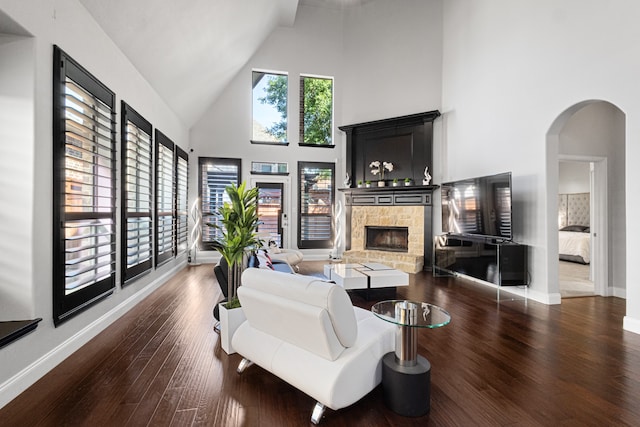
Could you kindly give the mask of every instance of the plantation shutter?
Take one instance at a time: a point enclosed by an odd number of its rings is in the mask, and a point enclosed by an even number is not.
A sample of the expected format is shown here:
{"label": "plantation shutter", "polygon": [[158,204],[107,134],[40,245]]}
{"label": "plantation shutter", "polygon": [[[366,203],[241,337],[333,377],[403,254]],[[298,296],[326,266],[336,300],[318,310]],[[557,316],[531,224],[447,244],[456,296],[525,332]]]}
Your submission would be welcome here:
{"label": "plantation shutter", "polygon": [[187,249],[188,241],[188,154],[176,146],[176,162],[175,166],[176,180],[176,235],[177,239],[176,244],[176,254],[184,253]]}
{"label": "plantation shutter", "polygon": [[215,158],[209,158],[201,157],[199,160],[199,188],[201,204],[202,220],[202,247],[205,249],[213,249],[212,242],[219,237],[219,233],[217,229],[206,224],[218,224],[217,211],[228,199],[225,188],[231,184],[239,185],[240,179],[241,163],[240,159]]}
{"label": "plantation shutter", "polygon": [[152,255],[153,251],[152,240],[153,223],[152,218],[152,175],[153,171],[151,125],[128,105],[122,101],[123,126],[122,131],[122,215],[123,238],[122,263],[123,268],[122,281],[124,283],[147,271],[152,268]]}
{"label": "plantation shutter", "polygon": [[174,254],[174,225],[173,221],[174,197],[174,144],[164,135],[156,129],[156,151],[157,155],[156,174],[156,265],[160,265],[170,259]]}
{"label": "plantation shutter", "polygon": [[312,162],[298,162],[299,188],[298,248],[330,248],[332,244],[333,232],[333,205],[335,197],[334,191],[335,167],[334,163]]}
{"label": "plantation shutter", "polygon": [[56,326],[74,314],[112,293],[115,281],[115,95],[90,74],[58,48],[54,46],[54,129],[53,142],[54,204],[53,249],[54,279],[54,322]]}

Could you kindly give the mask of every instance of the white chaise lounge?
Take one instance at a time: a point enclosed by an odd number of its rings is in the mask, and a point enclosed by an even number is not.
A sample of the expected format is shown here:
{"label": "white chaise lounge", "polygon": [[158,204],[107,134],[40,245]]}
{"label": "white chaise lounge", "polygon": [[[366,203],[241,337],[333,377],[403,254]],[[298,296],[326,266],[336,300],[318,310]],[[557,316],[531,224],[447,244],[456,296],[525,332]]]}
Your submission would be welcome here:
{"label": "white chaise lounge", "polygon": [[254,363],[269,371],[318,401],[312,412],[311,422],[318,424],[326,407],[337,410],[355,403],[377,386],[381,380],[381,359],[385,354],[394,350],[394,325],[377,318],[370,312],[353,306],[345,290],[338,285],[308,276],[284,273],[262,269],[246,269],[242,277],[242,285],[237,291],[247,319],[235,333],[232,340],[234,349],[244,358],[238,368],[239,374]]}

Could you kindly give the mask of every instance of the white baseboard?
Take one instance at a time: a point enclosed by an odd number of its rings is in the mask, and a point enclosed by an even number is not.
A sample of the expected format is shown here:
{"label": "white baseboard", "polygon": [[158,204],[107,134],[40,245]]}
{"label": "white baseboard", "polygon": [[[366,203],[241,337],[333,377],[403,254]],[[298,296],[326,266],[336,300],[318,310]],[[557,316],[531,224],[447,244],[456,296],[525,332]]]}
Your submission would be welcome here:
{"label": "white baseboard", "polygon": [[45,354],[33,363],[0,385],[0,409],[15,398],[76,351],[122,316],[163,284],[180,270],[185,267],[186,263],[180,263],[154,280],[138,292],[109,311]]}
{"label": "white baseboard", "polygon": [[624,330],[638,334],[640,334],[640,319],[630,318],[632,317],[626,316],[623,319],[623,328]]}
{"label": "white baseboard", "polygon": [[611,287],[609,289],[608,295],[612,295],[612,296],[621,298],[626,299],[626,290],[625,288]]}

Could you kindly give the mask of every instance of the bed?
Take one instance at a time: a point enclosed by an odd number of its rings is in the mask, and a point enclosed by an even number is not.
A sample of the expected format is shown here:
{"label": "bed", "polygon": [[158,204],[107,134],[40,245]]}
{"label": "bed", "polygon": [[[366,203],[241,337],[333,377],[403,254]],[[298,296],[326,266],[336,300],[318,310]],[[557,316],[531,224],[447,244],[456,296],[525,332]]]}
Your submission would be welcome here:
{"label": "bed", "polygon": [[590,264],[590,228],[587,226],[580,226],[574,225],[562,228],[559,232],[559,256],[560,260],[575,262],[583,264]]}
{"label": "bed", "polygon": [[590,263],[590,194],[588,193],[568,193],[564,194],[559,194],[558,205],[559,245],[559,258],[562,260],[586,264]]}

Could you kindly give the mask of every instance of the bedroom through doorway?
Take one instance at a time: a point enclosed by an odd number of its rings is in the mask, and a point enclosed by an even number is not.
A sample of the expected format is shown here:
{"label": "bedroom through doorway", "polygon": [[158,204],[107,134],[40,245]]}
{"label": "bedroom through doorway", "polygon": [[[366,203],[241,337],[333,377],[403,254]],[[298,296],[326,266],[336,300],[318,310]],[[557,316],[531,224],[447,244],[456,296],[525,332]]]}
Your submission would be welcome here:
{"label": "bedroom through doorway", "polygon": [[562,298],[595,296],[595,289],[593,278],[591,232],[593,211],[592,203],[594,163],[589,161],[560,160],[558,172],[558,213],[559,271],[559,291]]}
{"label": "bedroom through doorway", "polygon": [[[590,277],[594,285],[594,295],[626,298],[626,213],[625,152],[626,138],[625,113],[615,105],[605,100],[589,99],[572,105],[554,119],[547,134],[547,217],[549,250],[548,254],[548,288],[553,301],[560,303],[563,296],[560,291],[559,223],[560,211],[558,206],[560,194],[573,192],[560,189],[560,162],[576,162],[588,164],[590,172],[589,189],[580,191],[589,192],[590,206],[589,228],[590,234]],[[570,274],[576,278],[575,272]]]}

